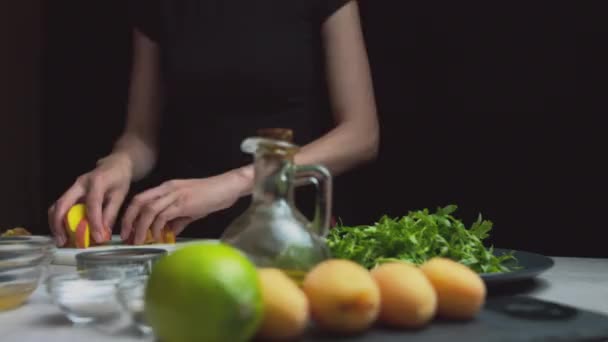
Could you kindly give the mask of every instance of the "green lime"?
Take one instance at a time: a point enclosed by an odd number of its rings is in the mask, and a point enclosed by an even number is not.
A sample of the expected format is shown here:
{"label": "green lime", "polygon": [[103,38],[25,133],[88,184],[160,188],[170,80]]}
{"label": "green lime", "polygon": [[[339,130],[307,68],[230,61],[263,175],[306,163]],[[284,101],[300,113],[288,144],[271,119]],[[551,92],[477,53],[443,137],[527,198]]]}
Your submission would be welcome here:
{"label": "green lime", "polygon": [[184,247],[165,257],[156,263],[149,278],[145,297],[145,315],[156,336],[163,342],[232,342],[247,341],[255,335],[262,319],[263,304],[260,284],[256,268],[239,250],[225,244],[206,242]]}

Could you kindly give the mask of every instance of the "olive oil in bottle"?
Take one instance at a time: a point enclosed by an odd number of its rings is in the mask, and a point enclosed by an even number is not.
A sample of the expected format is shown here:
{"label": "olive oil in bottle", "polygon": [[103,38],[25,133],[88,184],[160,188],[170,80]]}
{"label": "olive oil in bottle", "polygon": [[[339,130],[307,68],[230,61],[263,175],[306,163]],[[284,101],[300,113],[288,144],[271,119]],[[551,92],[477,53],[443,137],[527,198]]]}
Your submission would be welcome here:
{"label": "olive oil in bottle", "polygon": [[[221,237],[220,241],[241,250],[258,267],[281,269],[298,284],[302,284],[307,271],[331,256],[325,238],[329,231],[332,195],[332,178],[330,173],[323,165],[299,165],[295,163],[295,156],[300,148],[292,142],[293,133],[290,129],[273,128],[260,130],[258,136],[245,139],[241,146],[242,151],[254,155],[254,183],[250,206],[226,228]],[[317,190],[314,215],[309,219],[299,211],[295,202],[295,188],[307,184],[315,185]]]}

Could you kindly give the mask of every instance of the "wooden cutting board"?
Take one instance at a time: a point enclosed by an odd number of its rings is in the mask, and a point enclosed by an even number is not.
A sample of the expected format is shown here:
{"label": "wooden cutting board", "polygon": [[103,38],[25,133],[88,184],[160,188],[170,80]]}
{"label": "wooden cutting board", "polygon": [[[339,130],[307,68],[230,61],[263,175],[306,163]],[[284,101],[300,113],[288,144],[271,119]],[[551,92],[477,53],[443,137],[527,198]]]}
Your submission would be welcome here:
{"label": "wooden cutting board", "polygon": [[95,251],[103,251],[116,249],[137,248],[158,248],[167,250],[170,253],[176,249],[188,244],[205,241],[210,241],[208,240],[202,240],[182,238],[178,238],[176,244],[161,244],[143,245],[133,246],[124,244],[119,235],[114,235],[110,243],[106,245],[100,246],[90,247],[86,249],[68,248],[56,248],[52,264],[56,265],[71,266],[76,266],[76,255],[82,252]]}

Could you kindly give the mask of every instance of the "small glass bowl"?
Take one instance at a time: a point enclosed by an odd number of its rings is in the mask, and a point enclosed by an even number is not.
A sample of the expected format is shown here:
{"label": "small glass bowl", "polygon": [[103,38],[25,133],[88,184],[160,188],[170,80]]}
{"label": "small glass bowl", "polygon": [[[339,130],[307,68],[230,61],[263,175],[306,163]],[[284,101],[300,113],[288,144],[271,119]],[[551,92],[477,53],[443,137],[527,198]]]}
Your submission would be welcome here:
{"label": "small glass bowl", "polygon": [[51,246],[42,240],[33,239],[33,237],[0,237],[0,269],[4,268],[28,265],[36,264],[37,265],[49,265],[52,253]]}
{"label": "small glass bowl", "polygon": [[169,253],[166,250],[158,248],[145,248],[132,248],[109,250],[83,252],[76,255],[77,269],[84,270],[101,268],[106,269],[119,269],[127,273],[128,278],[141,275],[149,275],[154,264],[163,257]]}
{"label": "small glass bowl", "polygon": [[147,283],[149,276],[145,275],[135,277],[122,281],[117,287],[117,297],[123,308],[127,312],[130,317],[132,322],[143,334],[147,335],[152,333],[152,329],[146,322],[144,313],[145,299],[145,294]]}
{"label": "small glass bowl", "polygon": [[78,324],[87,323],[112,321],[119,318],[122,313],[121,306],[117,299],[116,293],[118,284],[124,279],[124,273],[114,270],[88,270],[50,276],[47,282],[47,289],[56,304],[65,315],[74,323]]}
{"label": "small glass bowl", "polygon": [[38,286],[44,271],[44,268],[40,265],[33,265],[29,266],[0,269],[0,311],[15,309],[19,307],[26,302]]}
{"label": "small glass bowl", "polygon": [[48,266],[50,252],[46,245],[38,241],[34,241],[29,239],[18,239],[10,237],[2,237],[0,240],[0,311],[14,309],[20,306],[28,299],[38,286]]}
{"label": "small glass bowl", "polygon": [[110,265],[102,265],[95,267],[80,269],[76,268],[78,272],[98,272],[105,273],[103,272],[116,273],[120,273],[123,280],[126,280],[139,277],[140,276],[144,276],[149,274],[149,269],[144,265],[131,264],[133,265],[118,265],[114,266]]}

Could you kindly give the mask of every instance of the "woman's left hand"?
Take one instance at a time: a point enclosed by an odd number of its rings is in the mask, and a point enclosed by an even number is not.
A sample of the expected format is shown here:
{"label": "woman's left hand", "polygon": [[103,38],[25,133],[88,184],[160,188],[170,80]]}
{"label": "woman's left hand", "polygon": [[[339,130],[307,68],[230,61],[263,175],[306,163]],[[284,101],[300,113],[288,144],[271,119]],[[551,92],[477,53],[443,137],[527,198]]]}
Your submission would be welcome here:
{"label": "woman's left hand", "polygon": [[142,244],[146,238],[147,230],[151,229],[155,240],[160,241],[162,228],[169,227],[178,236],[185,229],[187,225],[214,212],[230,207],[239,199],[240,192],[238,187],[228,175],[221,175],[202,179],[173,180],[166,182],[159,186],[136,195],[126,211],[122,223],[121,237],[125,242],[134,231],[135,236],[134,244]]}

